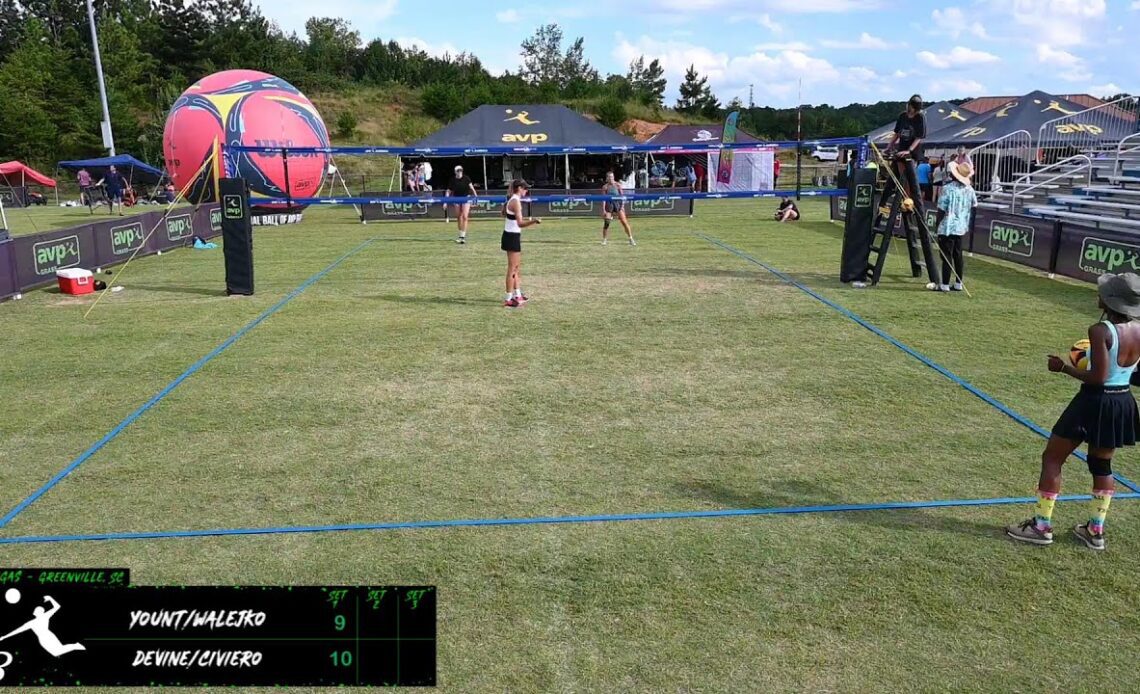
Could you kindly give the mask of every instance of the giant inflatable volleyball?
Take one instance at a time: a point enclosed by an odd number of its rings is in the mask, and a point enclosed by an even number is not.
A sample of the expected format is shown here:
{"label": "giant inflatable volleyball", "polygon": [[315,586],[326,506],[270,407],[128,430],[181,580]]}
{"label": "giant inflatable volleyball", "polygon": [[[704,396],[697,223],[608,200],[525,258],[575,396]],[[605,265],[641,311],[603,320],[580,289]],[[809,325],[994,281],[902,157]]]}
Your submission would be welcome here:
{"label": "giant inflatable volleyball", "polygon": [[[328,154],[289,154],[287,172],[280,152],[268,154],[234,152],[227,146],[235,144],[274,147],[317,147],[329,145],[327,129],[315,107],[298,89],[279,77],[252,70],[228,70],[205,77],[186,90],[171,108],[165,124],[163,142],[167,169],[178,191],[190,186],[187,197],[193,201],[212,200],[216,191],[213,181],[227,174],[247,179],[251,193],[251,204],[256,207],[274,208],[268,205],[258,205],[258,198],[313,197],[317,191],[328,164]],[[219,148],[222,156],[210,158]]]}

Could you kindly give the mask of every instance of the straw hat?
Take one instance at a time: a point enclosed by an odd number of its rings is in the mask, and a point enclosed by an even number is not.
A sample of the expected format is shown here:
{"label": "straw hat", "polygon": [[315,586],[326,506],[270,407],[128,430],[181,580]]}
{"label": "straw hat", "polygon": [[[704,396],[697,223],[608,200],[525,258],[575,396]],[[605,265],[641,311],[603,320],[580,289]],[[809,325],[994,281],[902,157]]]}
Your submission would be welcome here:
{"label": "straw hat", "polygon": [[970,178],[974,172],[969,163],[959,161],[955,161],[948,164],[948,169],[952,177],[961,184],[968,186],[972,185]]}

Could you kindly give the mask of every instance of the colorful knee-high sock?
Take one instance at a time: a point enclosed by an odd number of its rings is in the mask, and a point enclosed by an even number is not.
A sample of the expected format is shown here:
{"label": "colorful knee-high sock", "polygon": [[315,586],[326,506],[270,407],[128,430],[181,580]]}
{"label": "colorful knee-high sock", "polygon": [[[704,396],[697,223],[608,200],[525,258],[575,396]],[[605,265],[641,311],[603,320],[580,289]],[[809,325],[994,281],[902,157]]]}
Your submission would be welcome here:
{"label": "colorful knee-high sock", "polygon": [[1095,535],[1103,534],[1104,530],[1104,523],[1113,495],[1113,490],[1093,490],[1090,506],[1091,515],[1088,525],[1089,532]]}
{"label": "colorful knee-high sock", "polygon": [[1038,530],[1048,532],[1052,530],[1051,519],[1058,493],[1038,490],[1035,514],[1035,523]]}

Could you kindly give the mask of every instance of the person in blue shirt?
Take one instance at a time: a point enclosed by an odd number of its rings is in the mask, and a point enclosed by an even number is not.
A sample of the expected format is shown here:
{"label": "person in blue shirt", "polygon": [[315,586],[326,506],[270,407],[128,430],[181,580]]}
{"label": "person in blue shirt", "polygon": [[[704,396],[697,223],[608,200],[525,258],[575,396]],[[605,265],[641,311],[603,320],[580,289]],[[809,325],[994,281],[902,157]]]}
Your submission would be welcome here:
{"label": "person in blue shirt", "polygon": [[977,204],[976,194],[971,185],[972,167],[970,161],[964,158],[950,163],[951,182],[945,185],[938,202],[939,222],[937,231],[942,263],[941,285],[937,288],[942,292],[963,291],[964,262],[962,242],[964,235],[970,231],[973,211]]}
{"label": "person in blue shirt", "polygon": [[1140,277],[1132,272],[1118,275],[1104,274],[1098,279],[1098,309],[1102,311],[1102,320],[1088,328],[1088,365],[1079,367],[1052,354],[1048,358],[1048,371],[1068,375],[1081,382],[1081,388],[1054,425],[1042,458],[1034,518],[1006,527],[1006,533],[1014,540],[1039,545],[1048,545],[1053,543],[1052,516],[1055,502],[1061,489],[1062,465],[1082,443],[1087,443],[1087,464],[1093,479],[1089,521],[1074,528],[1075,537],[1093,550],[1105,550],[1104,521],[1115,489],[1111,461],[1117,448],[1135,445],[1140,435],[1140,416],[1130,386],[1140,355]]}
{"label": "person in blue shirt", "polygon": [[923,199],[928,202],[933,202],[932,167],[928,160],[924,159],[917,165],[916,172],[917,181],[921,190]]}

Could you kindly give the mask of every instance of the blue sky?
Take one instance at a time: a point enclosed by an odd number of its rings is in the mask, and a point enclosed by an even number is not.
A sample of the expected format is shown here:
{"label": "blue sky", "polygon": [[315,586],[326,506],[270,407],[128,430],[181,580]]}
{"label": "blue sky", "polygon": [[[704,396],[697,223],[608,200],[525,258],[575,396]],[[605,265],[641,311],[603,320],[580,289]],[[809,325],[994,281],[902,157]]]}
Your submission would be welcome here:
{"label": "blue sky", "polygon": [[285,29],[303,32],[304,21],[313,14],[348,18],[366,41],[379,37],[418,46],[432,53],[472,51],[493,71],[518,68],[518,45],[542,23],[561,24],[568,38],[583,36],[588,60],[603,73],[626,72],[629,61],[641,55],[662,60],[669,82],[666,98],[674,101],[683,70],[691,63],[706,76],[723,103],[738,95],[746,103],[751,83],[756,104],[785,107],[797,104],[797,80],[802,78],[804,103],[842,104],[904,99],[918,91],[927,101],[988,95],[1020,95],[1037,88],[1052,93],[1140,93],[1140,62],[1135,55],[1140,33],[1140,0],[778,0],[626,0],[622,2],[496,3],[390,0],[257,0],[264,14]]}

